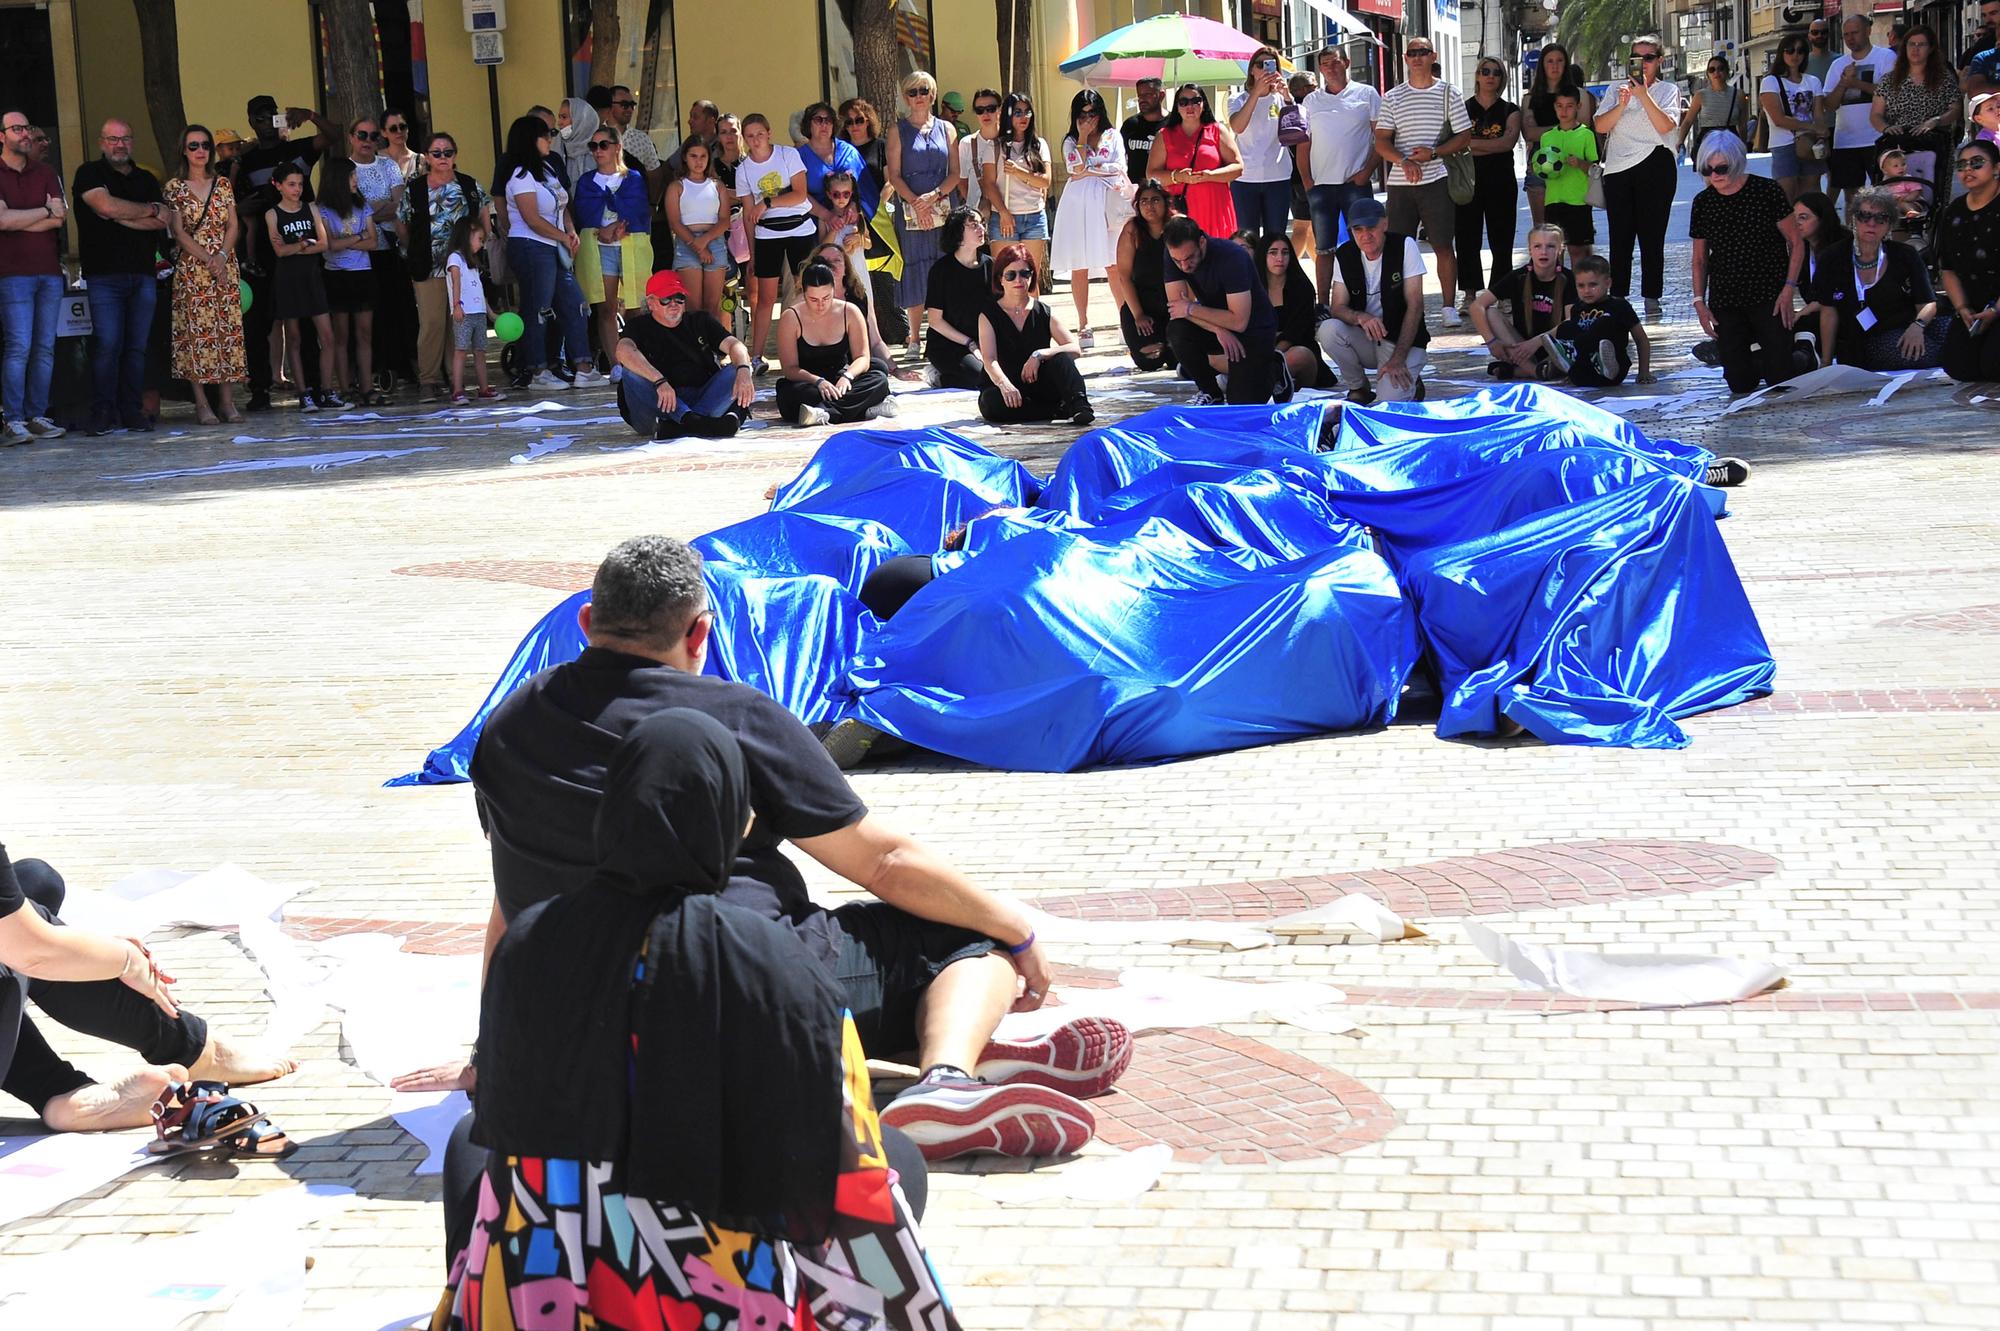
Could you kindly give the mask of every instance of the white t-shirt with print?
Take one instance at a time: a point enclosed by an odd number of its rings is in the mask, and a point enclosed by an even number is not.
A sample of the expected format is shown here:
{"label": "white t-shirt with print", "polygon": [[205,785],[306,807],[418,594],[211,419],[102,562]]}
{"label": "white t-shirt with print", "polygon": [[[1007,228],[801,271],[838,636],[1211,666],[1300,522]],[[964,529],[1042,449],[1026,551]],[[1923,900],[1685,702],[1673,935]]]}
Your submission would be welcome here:
{"label": "white t-shirt with print", "polygon": [[[1810,118],[1813,102],[1824,93],[1820,80],[1808,73],[1797,83],[1781,79],[1776,75],[1766,75],[1760,82],[1759,93],[1776,93],[1786,115],[1796,120],[1806,120]],[[1771,149],[1795,143],[1795,132],[1771,122],[1769,126],[1768,141]]]}
{"label": "white t-shirt with print", "polygon": [[[1275,93],[1259,98],[1246,126],[1236,137],[1244,170],[1239,178],[1246,183],[1271,183],[1290,180],[1292,172],[1291,150],[1278,141],[1279,118],[1286,103]],[[1246,105],[1248,94],[1245,90],[1232,97],[1228,105],[1231,119]]]}
{"label": "white t-shirt with print", "polygon": [[506,181],[509,238],[522,238],[553,247],[561,246],[560,242],[530,227],[525,219],[520,201],[527,197],[535,214],[560,233],[564,227],[564,210],[567,206],[568,194],[554,179],[538,180],[523,170],[517,169]]}
{"label": "white t-shirt with print", "polygon": [[461,253],[453,252],[446,259],[447,279],[454,273],[458,275],[459,305],[466,315],[487,313],[487,304],[484,296],[482,275],[478,269],[469,265]]}
{"label": "white t-shirt with print", "polygon": [[[759,164],[746,154],[737,165],[735,193],[742,198],[768,200],[789,190],[795,177],[805,172],[805,165],[798,151],[789,145],[773,145],[770,156]],[[795,204],[768,207],[760,216],[755,234],[766,239],[788,238],[802,233],[804,229],[796,225],[772,227],[771,223],[811,215],[811,203],[808,199]]]}
{"label": "white t-shirt with print", "polygon": [[1839,107],[1836,114],[1833,147],[1839,149],[1874,147],[1880,135],[1871,124],[1872,90],[1882,85],[1894,68],[1897,54],[1891,47],[1875,46],[1860,62],[1844,51],[1829,67],[1823,82],[1824,89],[1832,90],[1849,68],[1858,63],[1874,70],[1873,84],[1864,84],[1862,89],[1871,95],[1855,102]]}

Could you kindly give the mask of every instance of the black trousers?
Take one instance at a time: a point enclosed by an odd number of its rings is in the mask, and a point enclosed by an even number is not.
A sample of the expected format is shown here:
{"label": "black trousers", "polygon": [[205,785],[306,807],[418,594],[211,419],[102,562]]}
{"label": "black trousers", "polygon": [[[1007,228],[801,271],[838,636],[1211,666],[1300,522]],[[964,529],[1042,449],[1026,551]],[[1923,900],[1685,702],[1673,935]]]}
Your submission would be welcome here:
{"label": "black trousers", "polygon": [[1990,383],[2000,382],[2000,332],[1995,332],[1990,324],[1987,331],[1975,336],[1966,328],[1962,320],[1953,316],[1943,346],[1942,366],[1953,379],[1962,382]]}
{"label": "black trousers", "polygon": [[1089,407],[1083,379],[1072,356],[1060,355],[1043,358],[1036,380],[1029,382],[1013,376],[1021,394],[1020,406],[1011,407],[1007,405],[998,387],[988,379],[980,391],[979,406],[982,418],[990,423],[1003,424],[1068,418]]}
{"label": "black trousers", "polygon": [[1208,358],[1222,353],[1222,344],[1213,333],[1192,321],[1176,319],[1168,325],[1168,340],[1183,376],[1195,382],[1202,391],[1234,405],[1253,405],[1270,401],[1275,382],[1277,365],[1276,336],[1256,337],[1238,335],[1245,353],[1241,360],[1230,363],[1228,370],[1229,380],[1225,393]]}
{"label": "black trousers", "polygon": [[926,361],[936,371],[938,386],[946,388],[977,391],[990,384],[980,361],[974,350],[950,342],[933,330],[928,335],[926,347]]}
{"label": "black trousers", "polygon": [[1734,394],[1752,392],[1763,382],[1775,385],[1794,376],[1800,368],[1793,354],[1794,336],[1768,305],[1749,308],[1713,310],[1718,355],[1728,387]]}
{"label": "black trousers", "polygon": [[[1131,311],[1121,306],[1119,316],[1120,327],[1131,358],[1136,369],[1143,372],[1165,368],[1176,364],[1175,353],[1168,341],[1168,326],[1170,322],[1165,306],[1156,307],[1144,306],[1154,325],[1151,335],[1141,336]],[[1160,347],[1157,353],[1148,355],[1141,348],[1156,344]]]}
{"label": "black trousers", "polygon": [[389,249],[370,252],[370,267],[376,283],[377,299],[372,326],[374,363],[377,370],[391,370],[401,381],[413,381],[416,377],[417,319],[414,290],[406,264],[399,250]]}
{"label": "black trousers", "polygon": [[1494,256],[1493,277],[1511,272],[1516,233],[1516,209],[1519,190],[1510,173],[1507,181],[1480,184],[1472,203],[1458,206],[1455,245],[1458,269],[1458,287],[1461,292],[1476,293],[1488,285],[1482,266],[1482,232]]}
{"label": "black trousers", "polygon": [[803,409],[814,406],[825,407],[834,423],[852,423],[863,419],[868,411],[886,400],[890,393],[887,374],[872,366],[852,382],[844,395],[831,401],[824,399],[816,385],[784,378],[776,382],[776,396],[780,417],[793,424],[800,424]]}
{"label": "black trousers", "polygon": [[[170,1019],[151,1002],[117,980],[72,982],[31,979],[0,965],[0,1090],[41,1113],[50,1100],[92,1083],[92,1079],[56,1054],[39,1032],[25,1009],[31,999],[46,1015],[70,1029],[138,1051],[149,1064],[188,1064],[197,1059],[208,1041],[205,1021],[185,1011]],[[15,871],[31,908],[55,924],[65,893],[64,881],[49,865],[36,859],[15,862]]]}
{"label": "black trousers", "polygon": [[1608,257],[1613,269],[1613,294],[1626,299],[1631,293],[1632,252],[1635,239],[1640,253],[1643,298],[1657,300],[1663,295],[1665,239],[1678,182],[1673,157],[1666,148],[1660,146],[1635,166],[1603,177],[1609,234]]}

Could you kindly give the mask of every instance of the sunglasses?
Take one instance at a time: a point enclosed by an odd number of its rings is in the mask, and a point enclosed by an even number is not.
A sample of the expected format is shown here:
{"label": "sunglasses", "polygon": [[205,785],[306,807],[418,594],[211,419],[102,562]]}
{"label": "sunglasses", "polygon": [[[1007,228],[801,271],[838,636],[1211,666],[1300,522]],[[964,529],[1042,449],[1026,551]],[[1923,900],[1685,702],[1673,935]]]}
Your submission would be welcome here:
{"label": "sunglasses", "polygon": [[1504,71],[1500,69],[1488,67],[1477,70],[1478,75],[1482,77],[1499,77],[1503,76]]}
{"label": "sunglasses", "polygon": [[917,98],[924,98],[928,99],[934,95],[932,92],[922,89],[910,89],[903,92],[906,99],[913,100]]}
{"label": "sunglasses", "polygon": [[457,149],[448,149],[444,150],[432,149],[426,154],[434,159],[447,160],[457,157]]}
{"label": "sunglasses", "polygon": [[601,151],[615,149],[620,145],[613,141],[591,141],[588,146],[593,151]]}
{"label": "sunglasses", "polygon": [[1201,106],[1205,104],[1203,98],[1196,96],[1177,98],[1175,103],[1179,106]]}
{"label": "sunglasses", "polygon": [[1731,174],[1731,168],[1725,165],[1709,165],[1698,168],[1698,173],[1704,176],[1715,177],[1725,177]]}
{"label": "sunglasses", "polygon": [[995,114],[1000,110],[999,104],[979,104],[974,107],[975,114],[980,116]]}
{"label": "sunglasses", "polygon": [[379,144],[386,141],[386,137],[380,133],[360,131],[355,131],[352,136],[356,141]]}
{"label": "sunglasses", "polygon": [[384,127],[386,133],[393,134],[403,134],[408,132],[408,125],[404,124],[392,124]]}
{"label": "sunglasses", "polygon": [[213,146],[211,142],[203,140],[185,142],[184,151],[211,151]]}
{"label": "sunglasses", "polygon": [[854,198],[853,192],[837,192],[829,191],[827,197],[830,204],[843,207]]}
{"label": "sunglasses", "polygon": [[1411,59],[1423,57],[1433,57],[1436,53],[1428,48],[1416,48],[1414,49],[1406,50],[1405,55],[1407,59]]}
{"label": "sunglasses", "polygon": [[1018,281],[1032,281],[1034,277],[1033,271],[1029,269],[1009,269],[1002,273],[1002,280],[1011,282]]}
{"label": "sunglasses", "polygon": [[614,100],[609,105],[623,109],[632,109],[638,106],[637,100]]}
{"label": "sunglasses", "polygon": [[849,116],[845,121],[845,125],[849,127],[860,126],[866,126],[869,122],[865,116]]}
{"label": "sunglasses", "polygon": [[821,113],[810,117],[808,123],[813,124],[824,124],[831,125],[833,122],[833,116]]}
{"label": "sunglasses", "polygon": [[662,305],[686,304],[688,299],[683,293],[654,298]]}
{"label": "sunglasses", "polygon": [[1887,213],[1870,210],[1857,210],[1854,214],[1854,219],[1858,222],[1887,225],[1893,221],[1892,216]]}
{"label": "sunglasses", "polygon": [[1956,159],[1953,164],[1955,170],[1962,171],[1973,170],[1983,168],[1991,164],[1985,156],[1976,156],[1969,158]]}
{"label": "sunglasses", "polygon": [[1645,53],[1633,52],[1634,57],[1644,63],[1651,63],[1659,60],[1661,55],[1657,52],[1651,52]]}

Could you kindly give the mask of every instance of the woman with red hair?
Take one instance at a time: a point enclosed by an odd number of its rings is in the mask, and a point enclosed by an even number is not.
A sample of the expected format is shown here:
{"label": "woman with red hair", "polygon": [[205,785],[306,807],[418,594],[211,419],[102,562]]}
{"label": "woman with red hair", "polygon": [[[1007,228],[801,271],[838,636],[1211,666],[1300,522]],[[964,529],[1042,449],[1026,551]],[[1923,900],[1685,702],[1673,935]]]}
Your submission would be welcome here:
{"label": "woman with red hair", "polygon": [[1075,359],[1081,347],[1056,314],[1039,297],[1039,270],[1025,244],[1002,245],[993,260],[993,288],[997,301],[979,316],[980,358],[991,382],[981,390],[979,403],[983,419],[998,424],[1057,419],[1081,426],[1095,419]]}

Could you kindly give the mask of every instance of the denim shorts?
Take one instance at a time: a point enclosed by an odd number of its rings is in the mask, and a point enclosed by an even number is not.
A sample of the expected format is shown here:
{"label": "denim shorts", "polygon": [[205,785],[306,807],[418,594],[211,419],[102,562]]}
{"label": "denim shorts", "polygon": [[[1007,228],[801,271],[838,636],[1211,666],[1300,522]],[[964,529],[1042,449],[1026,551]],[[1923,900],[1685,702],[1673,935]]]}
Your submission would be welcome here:
{"label": "denim shorts", "polygon": [[1032,213],[1011,213],[1014,234],[1010,237],[1002,236],[996,227],[990,231],[988,237],[989,243],[1009,243],[1014,241],[1047,240],[1050,234],[1047,221],[1046,210],[1038,210]]}
{"label": "denim shorts", "polygon": [[1802,174],[1795,142],[1781,145],[1773,145],[1770,149],[1770,173],[1772,178],[1783,180]]}
{"label": "denim shorts", "polygon": [[600,242],[598,246],[598,254],[600,275],[604,277],[622,277],[622,244],[604,244]]}
{"label": "denim shorts", "polygon": [[727,234],[715,238],[706,248],[705,255],[690,248],[677,237],[675,241],[672,267],[677,270],[686,269],[698,269],[704,272],[726,271],[730,261],[727,245]]}

